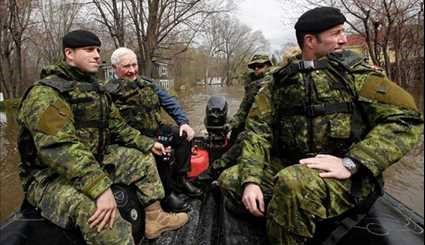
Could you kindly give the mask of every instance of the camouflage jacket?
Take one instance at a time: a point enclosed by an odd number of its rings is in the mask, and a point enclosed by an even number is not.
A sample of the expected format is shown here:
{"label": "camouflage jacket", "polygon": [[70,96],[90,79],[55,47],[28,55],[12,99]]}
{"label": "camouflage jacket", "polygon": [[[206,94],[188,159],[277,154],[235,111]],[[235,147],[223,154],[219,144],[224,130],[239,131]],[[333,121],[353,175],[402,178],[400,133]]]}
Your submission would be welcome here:
{"label": "camouflage jacket", "polygon": [[149,138],[142,135],[136,130],[128,126],[108,96],[94,78],[66,64],[62,63],[55,66],[50,66],[42,71],[41,80],[33,85],[22,99],[17,119],[20,130],[19,146],[22,160],[21,169],[24,187],[34,178],[40,182],[44,182],[58,175],[63,176],[71,182],[74,187],[91,198],[95,199],[113,183],[99,163],[108,144],[118,144],[136,148],[146,153],[150,151],[154,142]]}
{"label": "camouflage jacket", "polygon": [[107,82],[106,87],[116,105],[119,109],[121,114],[128,122],[131,126],[139,130],[146,135],[153,136],[158,129],[161,123],[161,118],[160,113],[162,107],[175,120],[178,125],[185,124],[189,122],[185,113],[174,97],[170,96],[166,91],[162,90],[159,86],[148,80],[141,77],[134,81],[131,81],[119,79],[115,79]]}
{"label": "camouflage jacket", "polygon": [[[241,177],[243,182],[261,184],[264,168],[269,165],[276,169],[281,169],[289,165],[298,163],[300,159],[321,153],[351,158],[358,162],[373,179],[382,181],[382,173],[389,166],[397,161],[416,144],[423,129],[423,118],[417,110],[413,98],[384,75],[368,66],[361,57],[346,50],[341,56],[331,55],[318,61],[321,65],[316,69],[299,69],[302,61],[294,59],[286,66],[265,78],[270,81],[258,94],[246,122],[247,138],[243,141],[241,161],[244,170]],[[273,166],[272,157],[277,157],[283,160],[283,166]]]}
{"label": "camouflage jacket", "polygon": [[[255,97],[262,86],[264,86],[264,82],[263,80],[264,76],[257,76],[253,70],[243,75],[244,85],[244,96],[241,102],[238,110],[233,116],[230,123],[232,130],[232,137],[237,135],[244,130],[245,126],[246,119],[251,108],[254,102]],[[270,72],[272,69],[270,67],[266,73]]]}

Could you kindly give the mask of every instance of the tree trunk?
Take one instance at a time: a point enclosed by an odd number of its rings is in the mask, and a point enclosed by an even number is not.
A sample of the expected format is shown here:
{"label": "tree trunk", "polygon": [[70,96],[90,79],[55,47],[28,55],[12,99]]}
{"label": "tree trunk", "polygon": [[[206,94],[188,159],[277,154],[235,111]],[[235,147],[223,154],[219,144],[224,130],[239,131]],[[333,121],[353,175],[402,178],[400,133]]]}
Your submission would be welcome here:
{"label": "tree trunk", "polygon": [[21,85],[23,81],[23,77],[22,60],[22,42],[19,40],[20,41],[16,42],[16,58],[15,56],[16,62],[16,67],[17,71],[16,75],[15,82],[13,85],[13,97],[16,98],[20,96],[20,91]]}
{"label": "tree trunk", "polygon": [[149,8],[148,24],[146,34],[146,39],[144,42],[144,62],[141,67],[142,67],[142,74],[143,74],[149,77],[153,77],[153,59],[154,53],[157,47],[158,35],[159,21],[158,17],[159,9],[159,0],[149,0],[148,8]]}

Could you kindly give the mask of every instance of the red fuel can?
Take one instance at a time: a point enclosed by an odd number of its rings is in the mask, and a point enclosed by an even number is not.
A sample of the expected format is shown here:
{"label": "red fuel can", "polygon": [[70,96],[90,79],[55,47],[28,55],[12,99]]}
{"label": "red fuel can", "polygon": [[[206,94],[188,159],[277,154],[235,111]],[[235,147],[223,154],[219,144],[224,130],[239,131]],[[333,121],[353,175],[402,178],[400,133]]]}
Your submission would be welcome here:
{"label": "red fuel can", "polygon": [[189,178],[193,179],[197,177],[209,168],[209,155],[207,150],[201,148],[195,147],[192,148],[191,163],[191,170],[188,174]]}

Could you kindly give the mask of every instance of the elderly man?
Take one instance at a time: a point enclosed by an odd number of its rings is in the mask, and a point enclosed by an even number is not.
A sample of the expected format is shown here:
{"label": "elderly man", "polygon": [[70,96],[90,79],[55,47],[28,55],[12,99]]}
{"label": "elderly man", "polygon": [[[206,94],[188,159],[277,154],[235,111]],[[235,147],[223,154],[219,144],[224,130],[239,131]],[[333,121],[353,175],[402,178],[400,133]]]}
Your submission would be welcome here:
{"label": "elderly man", "polygon": [[63,38],[63,49],[65,61],[57,65],[50,65],[41,72],[42,79],[29,89],[23,97],[18,113],[17,120],[20,128],[19,147],[22,162],[20,166],[26,200],[41,211],[42,216],[62,228],[78,226],[88,244],[135,244],[131,234],[131,225],[120,216],[115,199],[110,187],[114,182],[136,186],[138,198],[145,207],[145,234],[148,239],[156,238],[164,231],[177,229],[189,221],[186,213],[172,214],[166,213],[161,209],[159,201],[164,197],[164,191],[157,171],[152,153],[163,156],[165,149],[163,145],[147,137],[143,136],[136,130],[128,126],[97,81],[94,76],[100,66],[100,41],[95,34],[81,29],[67,33]]}
{"label": "elderly man", "polygon": [[[166,196],[163,202],[164,208],[175,211],[186,211],[190,208],[183,198],[175,193],[176,191],[185,193],[190,196],[195,197],[202,195],[202,191],[189,182],[186,177],[187,173],[190,169],[191,145],[191,141],[194,135],[193,129],[188,125],[189,121],[186,115],[177,102],[174,97],[170,96],[156,84],[139,76],[139,69],[136,54],[131,50],[127,48],[119,48],[112,53],[111,61],[116,78],[106,83],[107,90],[111,95],[114,102],[119,109],[123,117],[127,120],[128,124],[137,129],[143,134],[153,138],[158,139],[166,146],[169,151],[174,151],[175,162],[170,166],[170,161],[164,161],[163,158],[157,157],[157,167],[164,185]],[[161,120],[160,112],[162,108],[174,119],[178,126],[165,125]]]}
{"label": "elderly man", "polygon": [[366,206],[375,200],[380,192],[383,172],[386,168],[400,159],[416,144],[423,129],[423,120],[411,95],[389,80],[385,75],[369,66],[359,55],[343,50],[347,40],[344,28],[345,17],[338,9],[326,7],[312,9],[302,15],[295,26],[296,32],[302,55],[289,59],[289,63],[265,79],[271,81],[258,93],[246,123],[247,136],[243,143],[239,164],[223,172],[219,179],[220,186],[227,196],[254,216],[267,218],[267,230],[269,239],[272,244],[287,245],[304,244],[312,238],[315,233],[318,222],[337,217],[355,208]]}

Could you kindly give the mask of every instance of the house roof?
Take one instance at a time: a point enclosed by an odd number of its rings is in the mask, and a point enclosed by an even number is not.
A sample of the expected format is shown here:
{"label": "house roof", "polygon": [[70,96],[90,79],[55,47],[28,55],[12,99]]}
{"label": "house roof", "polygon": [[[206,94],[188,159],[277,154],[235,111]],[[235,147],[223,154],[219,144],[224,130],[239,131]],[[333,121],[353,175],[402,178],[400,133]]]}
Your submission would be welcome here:
{"label": "house roof", "polygon": [[347,42],[346,46],[351,47],[367,47],[367,44],[364,36],[357,34],[353,34],[347,37]]}

